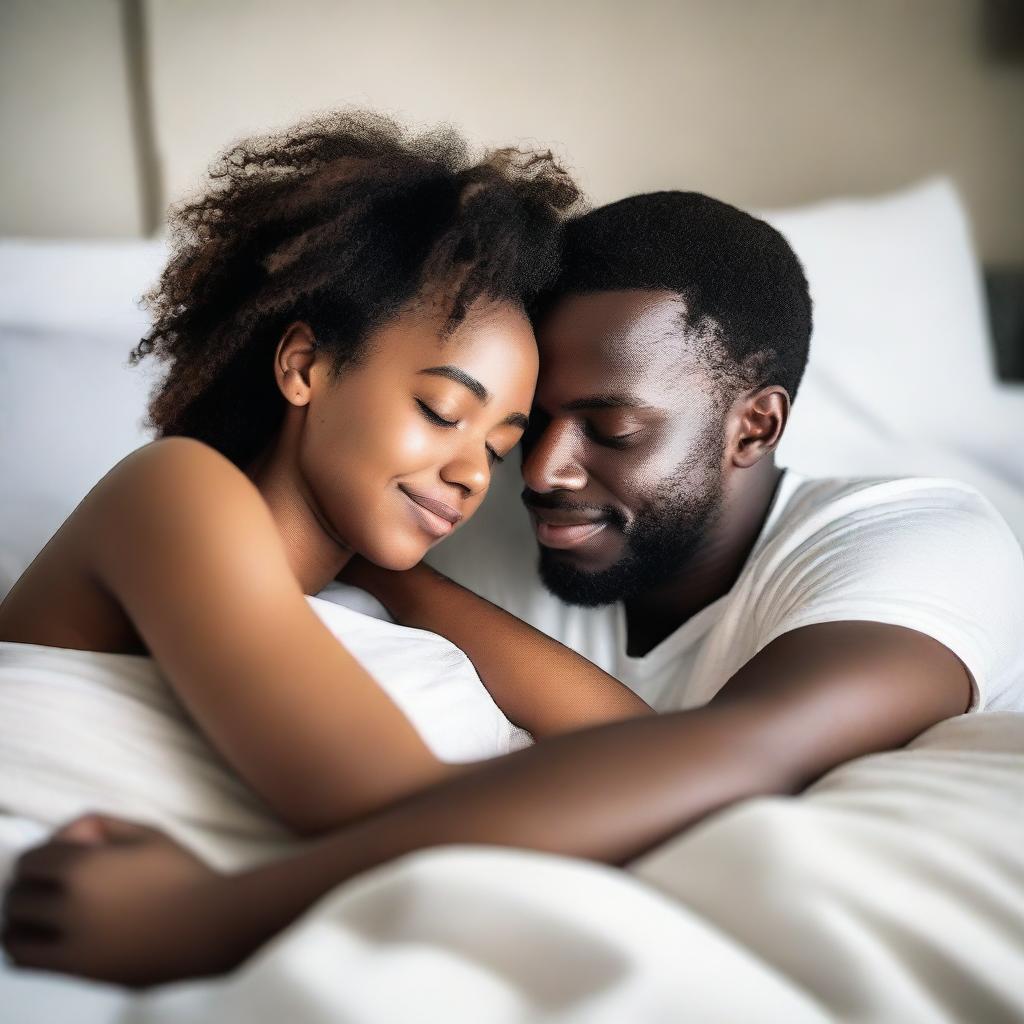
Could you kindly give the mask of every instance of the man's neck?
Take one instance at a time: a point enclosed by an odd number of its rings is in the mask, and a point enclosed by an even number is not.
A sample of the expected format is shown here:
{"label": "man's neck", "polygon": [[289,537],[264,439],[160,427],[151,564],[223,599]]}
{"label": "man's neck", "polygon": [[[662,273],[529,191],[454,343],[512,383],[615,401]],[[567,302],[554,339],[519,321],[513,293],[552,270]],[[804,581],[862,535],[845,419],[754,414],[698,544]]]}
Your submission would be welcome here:
{"label": "man's neck", "polygon": [[636,657],[645,655],[697,613],[731,590],[744,566],[768,516],[782,473],[771,460],[735,477],[736,485],[723,496],[722,511],[692,559],[675,579],[625,603],[627,630],[627,654]]}

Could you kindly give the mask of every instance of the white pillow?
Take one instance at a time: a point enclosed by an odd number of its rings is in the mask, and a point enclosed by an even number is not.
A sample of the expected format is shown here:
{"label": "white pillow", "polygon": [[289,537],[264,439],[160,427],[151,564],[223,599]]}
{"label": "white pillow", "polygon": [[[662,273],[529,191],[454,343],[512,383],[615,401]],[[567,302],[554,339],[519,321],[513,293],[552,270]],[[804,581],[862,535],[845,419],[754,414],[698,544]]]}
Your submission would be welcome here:
{"label": "white pillow", "polygon": [[86,241],[57,241],[26,239],[0,239],[0,323],[42,329],[58,329],[95,335],[118,332],[142,336],[149,323],[137,300],[156,281],[168,255],[164,240]]}
{"label": "white pillow", "polygon": [[1024,491],[1024,465],[1013,433],[1024,416],[1024,386],[998,384],[979,271],[962,206],[950,181],[936,178],[892,195],[870,199],[832,201],[792,210],[761,214],[785,235],[805,265],[814,306],[815,323],[808,376],[795,405],[793,421],[780,450],[783,460],[812,473],[838,475],[849,472],[842,455],[850,433],[829,434],[810,406],[837,403],[854,421],[856,445],[862,430],[895,443],[908,441],[967,459]]}

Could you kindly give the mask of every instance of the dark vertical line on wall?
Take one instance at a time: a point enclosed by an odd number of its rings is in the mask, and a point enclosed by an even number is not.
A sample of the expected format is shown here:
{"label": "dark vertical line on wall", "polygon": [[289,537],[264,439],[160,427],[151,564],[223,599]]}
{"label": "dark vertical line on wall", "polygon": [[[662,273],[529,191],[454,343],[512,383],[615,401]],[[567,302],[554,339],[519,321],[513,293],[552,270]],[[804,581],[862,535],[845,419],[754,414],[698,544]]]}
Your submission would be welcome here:
{"label": "dark vertical line on wall", "polygon": [[163,181],[157,145],[150,75],[149,45],[146,30],[144,6],[145,0],[120,0],[122,25],[132,138],[135,152],[140,210],[143,231],[146,236],[156,233],[163,224],[164,214]]}

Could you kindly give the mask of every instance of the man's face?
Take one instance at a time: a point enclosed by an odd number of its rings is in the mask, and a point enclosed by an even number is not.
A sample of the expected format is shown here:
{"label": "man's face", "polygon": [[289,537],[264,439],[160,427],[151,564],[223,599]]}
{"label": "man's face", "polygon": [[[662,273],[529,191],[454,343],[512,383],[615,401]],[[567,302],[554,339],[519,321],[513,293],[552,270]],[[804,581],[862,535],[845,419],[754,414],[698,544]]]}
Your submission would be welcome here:
{"label": "man's face", "polygon": [[674,579],[685,570],[720,511],[724,463],[723,418],[699,357],[700,339],[687,336],[682,325],[683,301],[673,292],[629,290],[565,297],[542,321],[537,332],[542,366],[529,431],[524,440],[524,502],[530,511],[540,550],[540,573],[549,591],[572,604],[598,605],[636,597]]}

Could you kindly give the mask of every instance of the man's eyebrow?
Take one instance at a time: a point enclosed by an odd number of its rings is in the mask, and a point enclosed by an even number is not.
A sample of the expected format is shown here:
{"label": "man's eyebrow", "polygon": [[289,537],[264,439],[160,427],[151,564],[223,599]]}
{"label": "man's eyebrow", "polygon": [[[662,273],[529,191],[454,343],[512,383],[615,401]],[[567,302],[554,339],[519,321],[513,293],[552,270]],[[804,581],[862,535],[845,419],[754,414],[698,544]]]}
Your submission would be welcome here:
{"label": "man's eyebrow", "polygon": [[615,393],[607,393],[583,397],[564,404],[562,408],[567,411],[575,411],[593,409],[643,408],[648,405],[635,396],[627,394]]}
{"label": "man's eyebrow", "polygon": [[456,367],[449,365],[430,367],[419,371],[420,374],[432,375],[445,377],[464,386],[471,392],[483,403],[489,402],[491,396],[485,387],[477,380]]}

